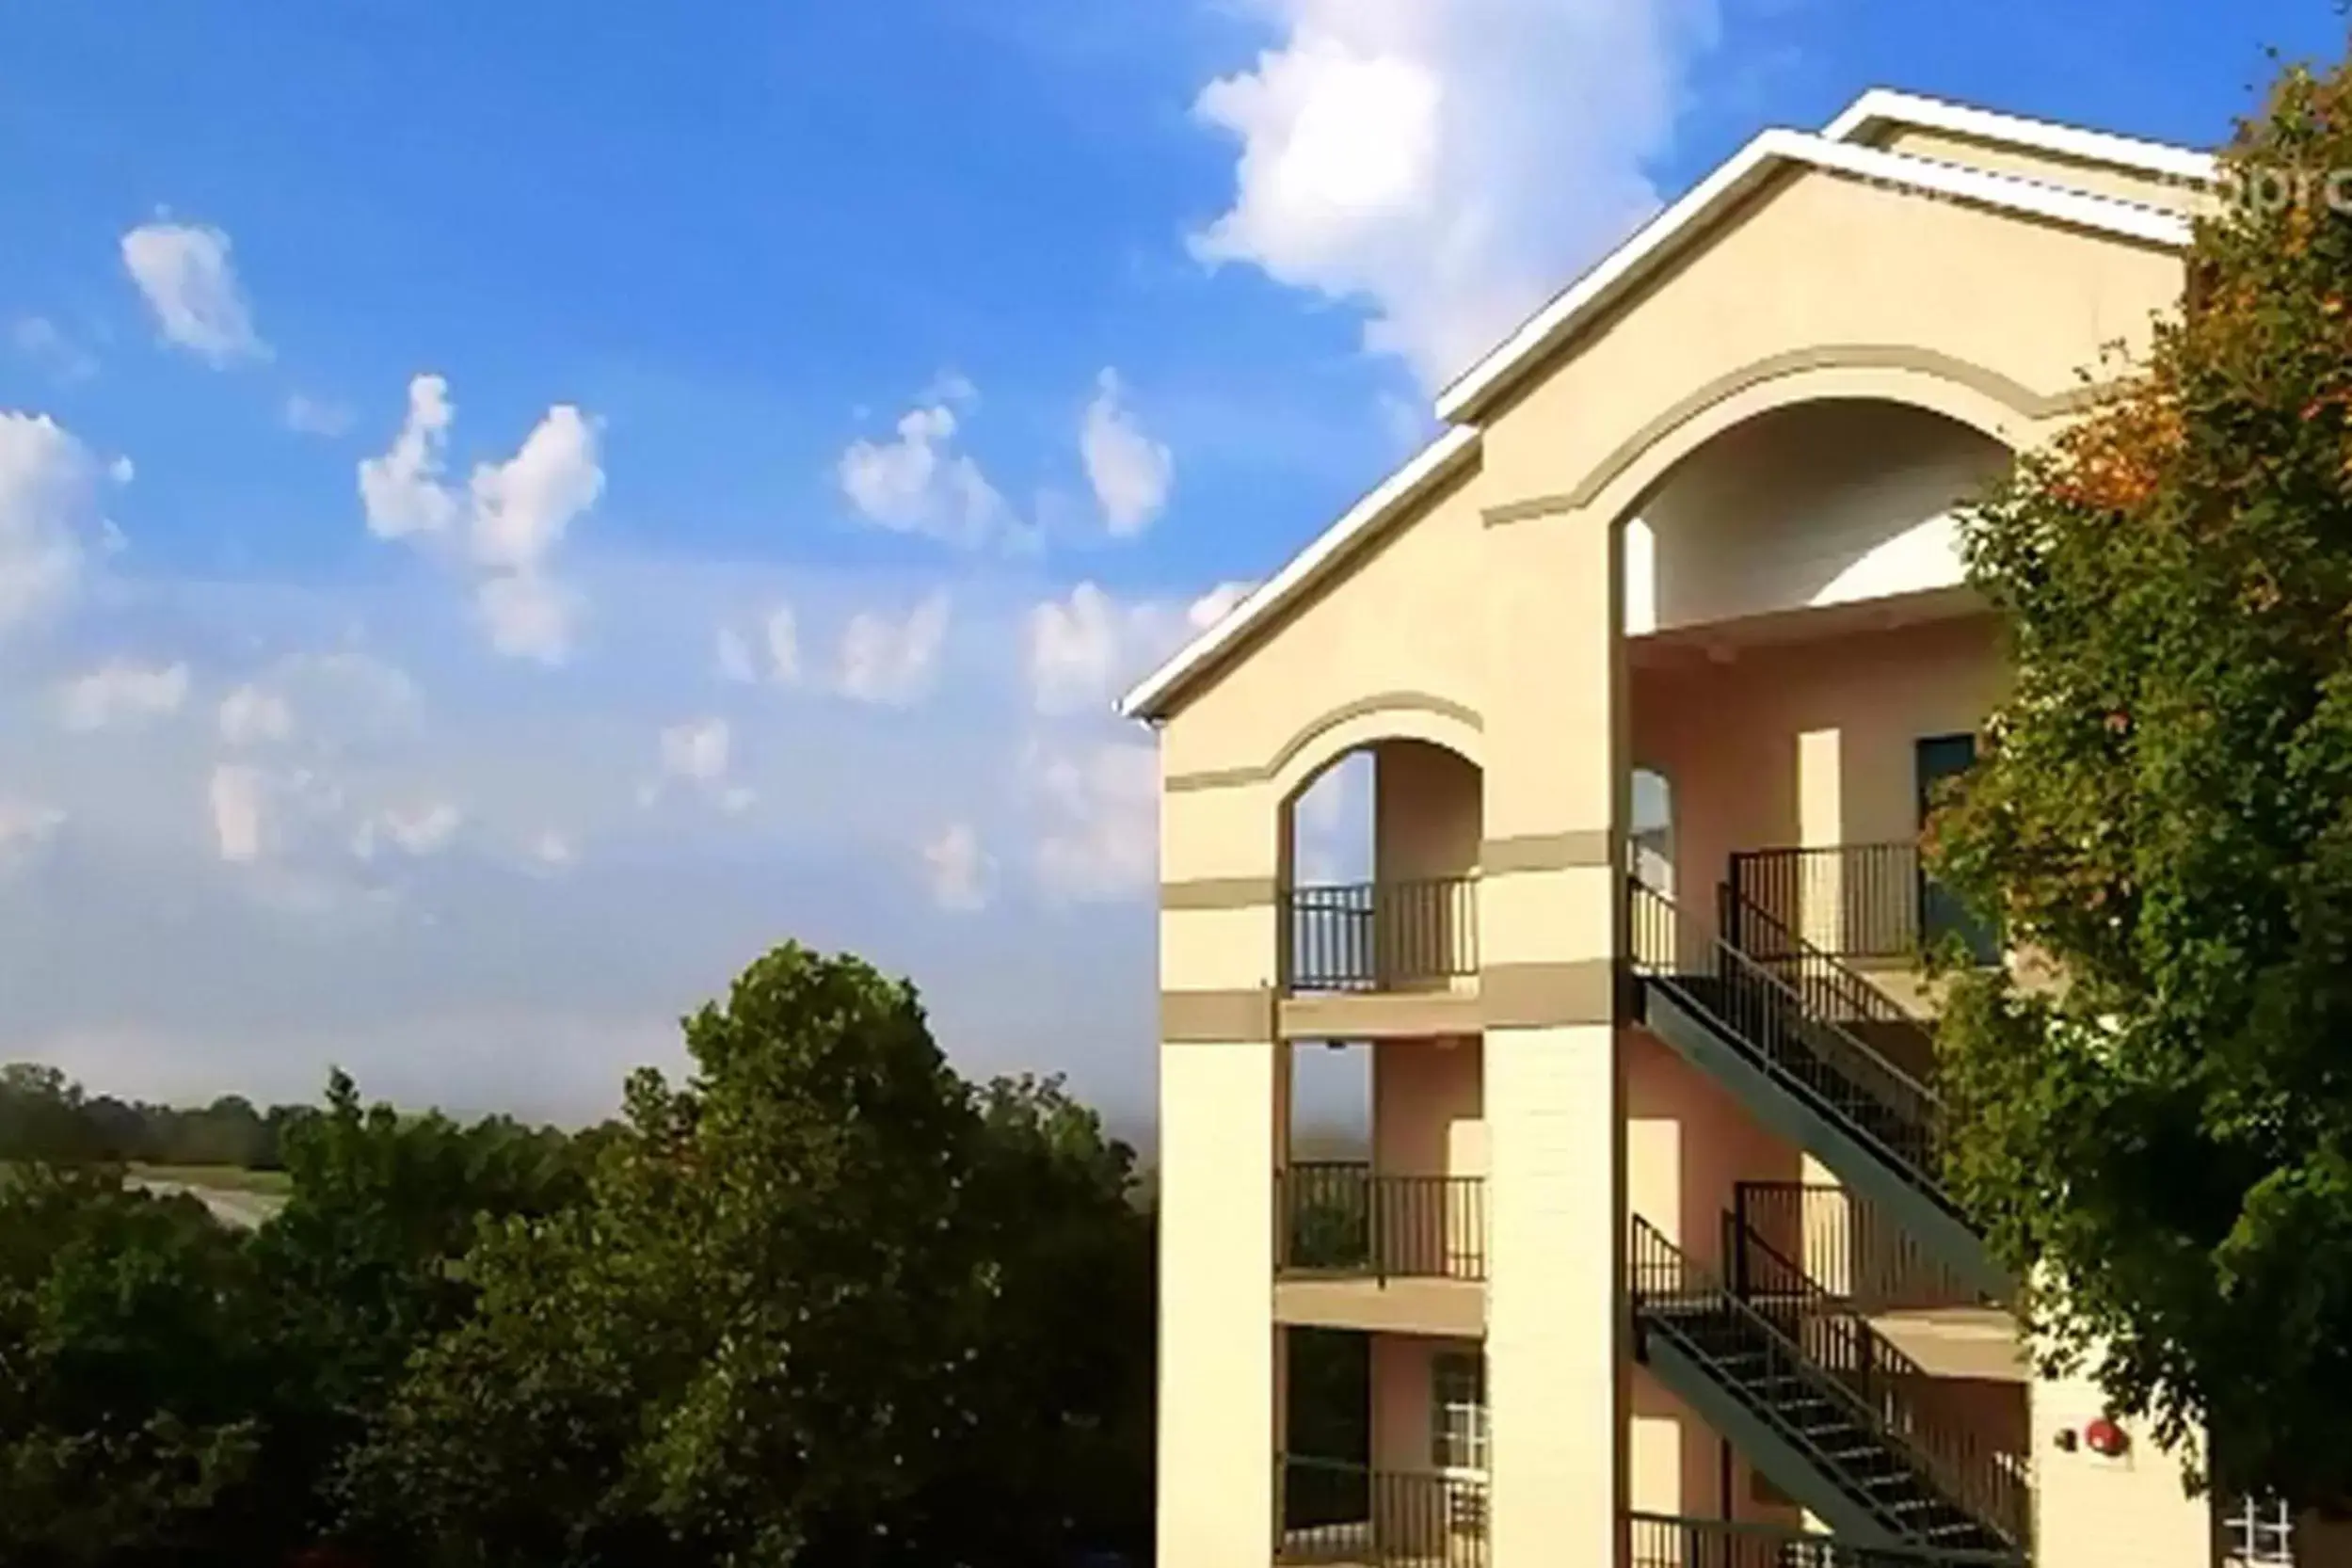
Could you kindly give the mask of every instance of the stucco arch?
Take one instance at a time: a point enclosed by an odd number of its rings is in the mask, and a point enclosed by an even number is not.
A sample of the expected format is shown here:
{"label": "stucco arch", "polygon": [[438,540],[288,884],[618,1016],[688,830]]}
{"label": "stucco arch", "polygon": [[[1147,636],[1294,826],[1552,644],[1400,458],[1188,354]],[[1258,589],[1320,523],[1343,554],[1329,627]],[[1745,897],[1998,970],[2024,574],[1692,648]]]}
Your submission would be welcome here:
{"label": "stucco arch", "polygon": [[1308,723],[1277,751],[1265,769],[1278,801],[1286,808],[1341,759],[1386,741],[1416,741],[1455,755],[1475,769],[1484,770],[1483,723],[1477,712],[1450,699],[1419,693],[1391,693],[1347,704]]}
{"label": "stucco arch", "polygon": [[2020,454],[2044,440],[2046,427],[2072,409],[2072,398],[2041,394],[1993,372],[1931,350],[1878,346],[1829,347],[1761,360],[1710,382],[1659,413],[1611,452],[1562,502],[1560,508],[1622,520],[1673,468],[1728,430],[1770,412],[1815,403],[1851,401],[1890,403],[1949,418]]}

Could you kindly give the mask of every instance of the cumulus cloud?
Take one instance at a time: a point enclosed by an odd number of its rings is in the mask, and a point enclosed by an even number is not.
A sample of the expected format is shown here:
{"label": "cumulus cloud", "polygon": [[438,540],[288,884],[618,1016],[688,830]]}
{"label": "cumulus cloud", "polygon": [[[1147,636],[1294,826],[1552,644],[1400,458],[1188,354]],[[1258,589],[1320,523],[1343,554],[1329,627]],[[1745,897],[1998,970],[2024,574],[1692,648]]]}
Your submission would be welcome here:
{"label": "cumulus cloud", "polygon": [[719,679],[736,684],[769,683],[779,686],[795,686],[803,677],[796,616],[790,605],[781,603],[773,607],[760,623],[758,648],[746,633],[733,626],[720,626],[714,638],[714,666]]}
{"label": "cumulus cloud", "polygon": [[757,800],[756,791],[734,779],[732,773],[733,730],[726,719],[713,716],[667,727],[659,735],[659,769],[655,779],[639,790],[640,805],[653,806],[672,784],[682,784],[732,814],[748,809]]}
{"label": "cumulus cloud", "polygon": [[264,788],[262,772],[254,767],[238,764],[221,764],[213,771],[208,790],[208,803],[217,856],[225,862],[247,865],[260,858],[263,845]]}
{"label": "cumulus cloud", "polygon": [[112,661],[63,683],[57,691],[58,721],[69,730],[83,732],[131,727],[180,710],[189,691],[189,672],[186,664],[145,665],[128,661]]}
{"label": "cumulus cloud", "polygon": [[240,360],[266,357],[268,349],[256,334],[248,307],[232,267],[230,237],[218,228],[158,219],[127,232],[120,241],[122,263],[146,300],[166,340],[220,367]]}
{"label": "cumulus cloud", "polygon": [[1081,424],[1080,449],[1087,474],[1111,536],[1126,539],[1143,533],[1163,512],[1174,485],[1174,459],[1170,447],[1150,438],[1124,402],[1124,388],[1115,371],[1105,368]]}
{"label": "cumulus cloud", "polygon": [[217,712],[217,725],[222,743],[234,748],[286,740],[294,731],[294,718],[291,707],[283,697],[251,683],[233,689],[222,701]]}
{"label": "cumulus cloud", "polygon": [[66,813],[58,808],[28,800],[0,797],[0,869],[51,840],[67,820]]}
{"label": "cumulus cloud", "polygon": [[923,536],[968,549],[997,540],[1015,525],[1010,506],[975,460],[958,448],[959,420],[952,402],[971,402],[969,383],[959,380],[941,396],[903,415],[890,440],[855,440],[838,460],[837,476],[844,496],[867,521],[892,531]]}
{"label": "cumulus cloud", "polygon": [[1078,903],[1106,902],[1134,896],[1151,886],[1156,876],[1159,773],[1156,751],[1146,743],[1119,740],[1076,744],[1032,743],[1024,758],[1023,774],[1041,813],[1034,858],[1038,883],[1051,897]]}
{"label": "cumulus cloud", "polygon": [[88,449],[47,416],[0,410],[0,637],[55,612],[72,598],[84,574],[91,536],[104,536],[108,529],[97,504],[99,468]]}
{"label": "cumulus cloud", "polygon": [[1252,589],[1250,584],[1225,584],[1189,602],[1152,600],[1123,602],[1092,582],[1080,582],[1064,597],[1033,605],[1026,625],[1026,669],[1032,705],[1041,714],[1057,715],[1108,708],[1119,694],[1199,632],[1218,621]]}
{"label": "cumulus cloud", "polygon": [[433,801],[417,807],[386,808],[364,819],[353,835],[352,851],[361,860],[371,860],[383,854],[396,852],[416,858],[431,856],[451,845],[465,817],[454,802]]}
{"label": "cumulus cloud", "polygon": [[1599,251],[1660,205],[1646,166],[1669,148],[1688,68],[1715,35],[1715,0],[1600,0],[1566,7],[1552,0],[1248,0],[1273,26],[1277,40],[1251,67],[1208,83],[1196,99],[1194,116],[1239,145],[1232,205],[1192,242],[1206,262],[1252,264],[1281,282],[1365,308],[1367,347],[1401,357],[1428,387],[1458,375]]}
{"label": "cumulus cloud", "polygon": [[976,829],[967,822],[951,824],[920,846],[933,901],[941,909],[955,912],[973,912],[984,908],[988,901],[984,882],[986,863]]}
{"label": "cumulus cloud", "polygon": [[857,701],[890,707],[910,707],[926,696],[933,685],[950,621],[952,605],[949,594],[941,589],[924,599],[902,619],[878,611],[860,612],[851,618],[842,634],[840,654],[839,686],[842,694]]}
{"label": "cumulus cloud", "polygon": [[475,610],[493,649],[504,655],[555,665],[569,657],[583,606],[580,596],[552,574],[553,561],[572,524],[600,498],[604,486],[597,424],[574,406],[552,407],[509,460],[478,465],[462,497],[446,477],[446,451],[454,412],[444,377],[427,374],[411,379],[405,423],[386,453],[359,463],[359,487],[370,531],[381,538],[411,540],[440,550],[473,579]]}

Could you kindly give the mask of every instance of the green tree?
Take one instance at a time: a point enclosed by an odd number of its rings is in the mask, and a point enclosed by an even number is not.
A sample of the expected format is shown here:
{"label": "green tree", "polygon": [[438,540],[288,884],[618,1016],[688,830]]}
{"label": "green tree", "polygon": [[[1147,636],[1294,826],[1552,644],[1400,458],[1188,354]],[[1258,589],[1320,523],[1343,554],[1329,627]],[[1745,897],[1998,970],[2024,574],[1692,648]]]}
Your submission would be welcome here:
{"label": "green tree", "polygon": [[264,1435],[253,1399],[264,1360],[257,1284],[239,1242],[190,1198],[159,1199],[122,1188],[118,1173],[29,1164],[0,1185],[0,1560],[33,1568],[237,1565],[272,1560],[252,1548],[268,1535],[274,1505],[261,1460]]}
{"label": "green tree", "polygon": [[760,960],[685,1026],[696,1074],[683,1089],[641,1072],[579,1208],[496,1226],[465,1260],[480,1310],[423,1352],[349,1472],[358,1522],[372,1538],[449,1568],[642,1561],[829,1565],[1046,1564],[1147,1482],[1148,1226],[1125,1199],[1132,1159],[1053,1085],[1009,1084],[977,1095],[952,1072],[932,1040],[914,991],[857,962],[787,946]]}
{"label": "green tree", "polygon": [[2002,1257],[2039,1282],[2025,1304],[2056,1364],[2088,1368],[2121,1414],[2152,1416],[2168,1440],[2207,1426],[2214,1481],[2320,1504],[2352,1501],[2352,221],[2326,200],[2352,166],[2352,87],[2343,71],[2289,70],[2223,156],[2225,207],[2198,224],[2183,311],[2161,328],[2130,389],[2020,472],[1963,529],[1971,578],[2006,619],[2017,680],[1991,727],[1989,753],[1932,827],[1935,868],[2064,980],[2055,991],[1991,973],[1960,979],[1941,1033],[1954,1183]]}

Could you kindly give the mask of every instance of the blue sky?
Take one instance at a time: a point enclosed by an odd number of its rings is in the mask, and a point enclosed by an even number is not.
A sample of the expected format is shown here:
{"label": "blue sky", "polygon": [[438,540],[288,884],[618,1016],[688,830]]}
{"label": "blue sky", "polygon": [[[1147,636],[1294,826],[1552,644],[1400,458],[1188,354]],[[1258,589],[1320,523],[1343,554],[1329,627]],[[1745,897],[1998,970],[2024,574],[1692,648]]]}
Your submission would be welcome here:
{"label": "blue sky", "polygon": [[[604,1110],[626,1064],[677,1060],[674,1018],[783,936],[857,950],[923,984],[941,1036],[970,1069],[1058,1069],[1125,1117],[1148,1113],[1153,1007],[1150,756],[1105,702],[1240,584],[1262,578],[1426,434],[1432,387],[1671,195],[1766,124],[1813,125],[1881,83],[2167,140],[2216,141],[2268,71],[2262,47],[2329,53],[2341,24],[2322,0],[2223,7],[2096,0],[1928,8],[1821,0],[1033,0],[687,8],[191,1],[0,9],[0,1057],[51,1059],[120,1092],[304,1096],[335,1061],[398,1098],[575,1116]],[[1353,802],[1336,801],[1320,852],[1344,861]]]}

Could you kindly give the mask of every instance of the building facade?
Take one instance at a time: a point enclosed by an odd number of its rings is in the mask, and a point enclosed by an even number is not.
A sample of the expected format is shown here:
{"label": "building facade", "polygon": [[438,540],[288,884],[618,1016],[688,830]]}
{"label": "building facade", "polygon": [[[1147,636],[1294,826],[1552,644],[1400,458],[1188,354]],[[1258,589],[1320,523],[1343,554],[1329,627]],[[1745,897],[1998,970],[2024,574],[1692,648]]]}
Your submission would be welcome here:
{"label": "building facade", "polygon": [[[1694,1568],[2033,1560],[2065,1568],[2185,1568],[2281,1556],[2281,1525],[2185,1496],[2177,1461],[2104,1416],[2092,1387],[2034,1379],[2006,1304],[2014,1288],[1936,1179],[1929,996],[1911,964],[1922,941],[1953,931],[1997,963],[2001,948],[1923,877],[1913,846],[1935,781],[1965,766],[2005,679],[1995,627],[1962,582],[1953,510],[2075,419],[2179,296],[2189,215],[2214,180],[2201,153],[1877,92],[1819,133],[1766,132],[1441,394],[1443,434],[1125,702],[1158,729],[1161,761],[1160,1554],[1161,1568],[1244,1568],[1278,1562]],[[1370,758],[1371,878],[1321,886],[1300,874],[1298,798],[1344,759]],[[1340,1160],[1294,1148],[1297,1058],[1332,1042],[1368,1043],[1370,1137]],[[1293,1353],[1309,1333],[1353,1347],[1362,1367],[1357,1451],[1315,1453]]]}

